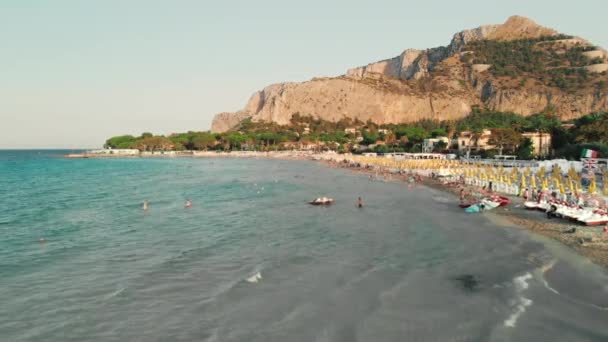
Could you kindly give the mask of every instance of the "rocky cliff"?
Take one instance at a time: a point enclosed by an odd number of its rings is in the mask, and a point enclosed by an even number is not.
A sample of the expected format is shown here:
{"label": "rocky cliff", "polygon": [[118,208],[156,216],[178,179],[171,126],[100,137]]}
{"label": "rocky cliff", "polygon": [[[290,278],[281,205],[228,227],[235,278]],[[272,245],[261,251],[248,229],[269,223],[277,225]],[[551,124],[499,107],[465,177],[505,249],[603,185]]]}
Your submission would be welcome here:
{"label": "rocky cliff", "polygon": [[[242,111],[235,113],[220,113],[214,118],[211,130],[218,133],[228,130],[249,116],[255,121],[272,121],[286,125],[294,113],[307,114],[333,121],[346,117],[358,118],[363,121],[371,120],[379,124],[409,122],[424,119],[450,120],[466,116],[474,105],[484,106],[490,109],[528,115],[539,112],[551,105],[563,119],[573,118],[596,111],[608,110],[607,90],[608,53],[581,38],[561,36],[554,30],[539,25],[524,17],[514,16],[501,25],[484,26],[455,34],[449,45],[425,50],[408,49],[396,57],[349,70],[343,76],[334,78],[318,78],[307,82],[275,84],[255,93]],[[526,61],[510,68],[508,58],[514,58],[507,52],[507,61],[496,57],[496,50],[504,55],[505,44],[488,49],[488,41],[497,43],[518,41],[528,48],[525,54],[533,54],[529,64],[535,63],[535,68],[526,69]],[[576,80],[568,83],[574,76]]]}

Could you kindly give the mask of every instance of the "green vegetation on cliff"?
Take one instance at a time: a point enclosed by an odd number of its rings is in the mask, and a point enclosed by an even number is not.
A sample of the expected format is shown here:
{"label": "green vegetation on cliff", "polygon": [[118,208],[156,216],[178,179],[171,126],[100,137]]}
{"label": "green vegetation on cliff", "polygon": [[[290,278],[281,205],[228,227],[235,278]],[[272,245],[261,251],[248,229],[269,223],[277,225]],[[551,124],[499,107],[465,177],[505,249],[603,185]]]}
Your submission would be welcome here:
{"label": "green vegetation on cliff", "polygon": [[[508,77],[515,78],[519,77],[532,78],[547,86],[556,87],[569,92],[575,91],[593,86],[605,87],[605,75],[591,74],[583,67],[604,62],[601,58],[590,59],[584,55],[584,52],[596,50],[595,46],[585,46],[578,43],[563,42],[562,40],[573,38],[561,35],[534,39],[525,39],[509,41],[484,40],[471,42],[464,49],[469,52],[462,56],[461,61],[467,64],[491,64],[490,72],[497,77]],[[604,83],[600,83],[603,79]]]}

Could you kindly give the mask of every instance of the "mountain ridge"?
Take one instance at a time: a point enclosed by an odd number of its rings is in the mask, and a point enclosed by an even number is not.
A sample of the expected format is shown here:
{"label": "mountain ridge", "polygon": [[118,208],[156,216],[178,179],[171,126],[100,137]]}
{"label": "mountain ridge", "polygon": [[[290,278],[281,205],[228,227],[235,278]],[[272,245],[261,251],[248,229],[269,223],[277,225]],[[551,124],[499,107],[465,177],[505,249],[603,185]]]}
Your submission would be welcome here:
{"label": "mountain ridge", "polygon": [[448,45],[423,50],[407,49],[398,56],[348,70],[344,75],[336,77],[316,78],[309,81],[273,84],[253,94],[244,109],[235,113],[219,113],[213,120],[211,130],[216,133],[230,130],[242,120],[249,117],[256,121],[272,121],[286,125],[294,113],[306,114],[332,121],[347,117],[356,118],[363,121],[371,120],[379,124],[409,122],[425,119],[447,120],[460,118],[469,114],[473,106],[483,106],[494,110],[515,112],[524,115],[531,115],[550,107],[563,119],[575,118],[595,111],[608,110],[606,95],[606,73],[608,69],[608,53],[581,38],[562,35],[550,28],[544,27],[523,16],[511,16],[504,24],[483,26],[455,33]]}

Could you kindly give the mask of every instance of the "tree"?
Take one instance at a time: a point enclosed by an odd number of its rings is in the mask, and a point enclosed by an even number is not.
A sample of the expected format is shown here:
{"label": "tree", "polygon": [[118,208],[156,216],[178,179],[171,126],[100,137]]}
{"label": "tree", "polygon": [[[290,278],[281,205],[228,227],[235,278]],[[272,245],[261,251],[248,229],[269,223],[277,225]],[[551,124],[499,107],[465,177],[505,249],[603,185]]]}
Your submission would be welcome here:
{"label": "tree", "polygon": [[533,144],[532,140],[528,138],[524,138],[522,142],[518,147],[516,151],[516,156],[517,154],[518,159],[527,160],[532,159],[533,157]]}
{"label": "tree", "polygon": [[369,145],[374,144],[379,140],[379,136],[376,132],[372,132],[367,130],[363,130],[362,135],[363,135],[363,139],[361,143],[361,144],[365,145]]}
{"label": "tree", "polygon": [[107,139],[104,145],[105,148],[122,149],[131,148],[132,145],[136,142],[136,138],[131,135],[123,135],[121,136],[117,136]]}
{"label": "tree", "polygon": [[447,134],[446,130],[442,128],[438,128],[431,131],[431,136],[434,138],[439,137],[437,136],[443,137],[447,136]]}
{"label": "tree", "polygon": [[448,145],[445,141],[439,141],[433,145],[433,152],[443,152],[447,149]]}
{"label": "tree", "polygon": [[510,152],[514,151],[520,143],[522,138],[521,134],[517,132],[511,128],[495,128],[491,130],[492,134],[489,140],[489,144],[494,145],[498,148],[499,154],[502,155],[504,149]]}
{"label": "tree", "polygon": [[161,136],[152,136],[154,137],[149,137],[138,140],[133,146],[141,151],[168,151],[174,149],[174,144],[168,138]]}
{"label": "tree", "polygon": [[213,148],[217,143],[216,137],[212,134],[208,133],[201,133],[193,137],[191,143],[193,148],[197,150],[203,150],[207,151],[209,148]]}
{"label": "tree", "polygon": [[222,137],[225,142],[230,150],[237,148],[240,148],[242,143],[243,144],[246,140],[247,138],[243,135],[239,133],[232,132],[227,134]]}
{"label": "tree", "polygon": [[608,144],[608,114],[599,119],[594,122],[577,127],[576,132],[576,136],[575,140],[578,142],[594,142],[604,144]]}

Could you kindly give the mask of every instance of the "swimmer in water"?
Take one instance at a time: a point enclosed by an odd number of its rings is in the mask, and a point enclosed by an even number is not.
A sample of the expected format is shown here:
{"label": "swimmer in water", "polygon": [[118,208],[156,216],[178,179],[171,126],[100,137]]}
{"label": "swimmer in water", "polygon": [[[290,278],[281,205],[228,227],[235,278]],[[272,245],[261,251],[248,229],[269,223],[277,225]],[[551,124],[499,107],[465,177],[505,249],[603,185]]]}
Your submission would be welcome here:
{"label": "swimmer in water", "polygon": [[357,206],[360,208],[364,207],[363,206],[363,202],[361,197],[358,197]]}
{"label": "swimmer in water", "polygon": [[149,207],[148,202],[147,200],[144,200],[142,208],[145,211],[147,211]]}
{"label": "swimmer in water", "polygon": [[185,205],[186,208],[190,208],[192,205],[191,200],[189,199],[187,199]]}
{"label": "swimmer in water", "polygon": [[42,237],[40,237],[38,241],[42,244],[46,242],[46,240]]}

